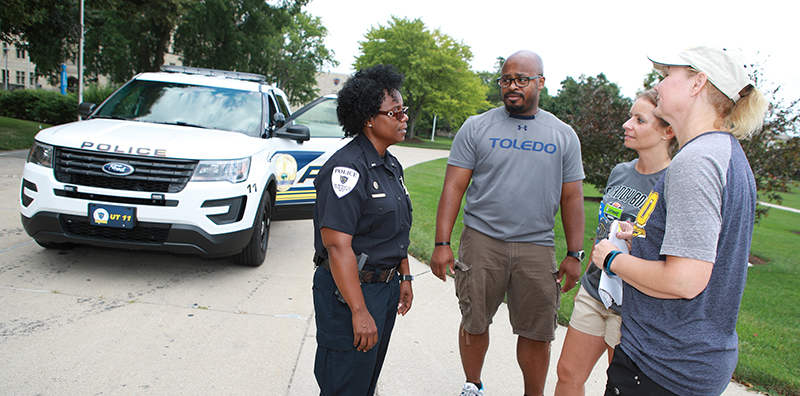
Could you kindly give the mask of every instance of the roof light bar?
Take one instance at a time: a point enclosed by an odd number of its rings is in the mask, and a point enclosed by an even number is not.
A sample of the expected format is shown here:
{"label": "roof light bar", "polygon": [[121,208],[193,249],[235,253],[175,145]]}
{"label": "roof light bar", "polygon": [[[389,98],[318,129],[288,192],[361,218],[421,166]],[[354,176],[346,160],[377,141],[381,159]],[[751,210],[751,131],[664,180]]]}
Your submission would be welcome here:
{"label": "roof light bar", "polygon": [[221,77],[248,81],[265,82],[266,80],[266,76],[258,74],[229,71],[182,66],[166,65],[162,65],[160,69],[164,72],[190,74]]}

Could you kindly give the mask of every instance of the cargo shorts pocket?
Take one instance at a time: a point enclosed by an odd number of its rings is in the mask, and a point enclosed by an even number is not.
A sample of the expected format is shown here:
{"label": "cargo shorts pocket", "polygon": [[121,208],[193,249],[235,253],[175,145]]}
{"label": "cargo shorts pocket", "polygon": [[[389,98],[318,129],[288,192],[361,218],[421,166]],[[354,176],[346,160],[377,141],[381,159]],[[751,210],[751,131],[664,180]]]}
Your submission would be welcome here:
{"label": "cargo shorts pocket", "polygon": [[557,312],[560,307],[561,301],[561,286],[558,282],[558,277],[559,271],[560,270],[556,269],[550,272],[553,278],[554,292],[555,299],[554,300],[554,308],[556,311],[555,317],[557,322],[558,313]]}
{"label": "cargo shorts pocket", "polygon": [[455,284],[455,292],[458,299],[459,306],[463,319],[463,321],[468,322],[471,314],[471,301],[469,297],[469,281],[471,266],[459,260],[455,260],[454,266],[455,270],[454,278]]}

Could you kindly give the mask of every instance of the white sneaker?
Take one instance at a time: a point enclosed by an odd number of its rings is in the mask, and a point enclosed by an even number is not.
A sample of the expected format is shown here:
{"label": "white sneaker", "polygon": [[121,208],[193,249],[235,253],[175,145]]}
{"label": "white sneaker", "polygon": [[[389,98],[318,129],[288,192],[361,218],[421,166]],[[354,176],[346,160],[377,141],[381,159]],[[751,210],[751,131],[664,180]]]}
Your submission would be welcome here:
{"label": "white sneaker", "polygon": [[468,382],[463,386],[460,396],[484,396],[484,392],[482,388],[478,389],[476,385],[472,383]]}

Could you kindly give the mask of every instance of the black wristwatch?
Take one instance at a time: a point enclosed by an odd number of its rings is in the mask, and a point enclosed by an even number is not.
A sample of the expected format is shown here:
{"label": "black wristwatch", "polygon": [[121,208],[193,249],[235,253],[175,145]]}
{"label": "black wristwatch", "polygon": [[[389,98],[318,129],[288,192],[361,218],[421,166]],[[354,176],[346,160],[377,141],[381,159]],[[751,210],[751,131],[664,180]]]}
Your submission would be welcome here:
{"label": "black wristwatch", "polygon": [[412,275],[399,274],[399,280],[402,281],[412,281],[414,280],[414,276]]}
{"label": "black wristwatch", "polygon": [[581,250],[577,252],[569,251],[568,250],[566,256],[577,258],[581,263],[585,257],[585,253],[584,250]]}

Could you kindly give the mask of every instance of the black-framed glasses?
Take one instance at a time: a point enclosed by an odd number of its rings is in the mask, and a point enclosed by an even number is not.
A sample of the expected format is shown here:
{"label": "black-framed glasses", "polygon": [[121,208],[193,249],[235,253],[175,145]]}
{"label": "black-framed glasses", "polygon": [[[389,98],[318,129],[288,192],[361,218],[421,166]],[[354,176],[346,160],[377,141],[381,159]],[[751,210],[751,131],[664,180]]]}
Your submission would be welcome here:
{"label": "black-framed glasses", "polygon": [[399,110],[382,111],[378,111],[379,114],[387,115],[387,116],[396,118],[398,121],[402,121],[403,117],[408,114],[407,113],[409,107],[408,106],[404,106]]}
{"label": "black-framed glasses", "polygon": [[531,80],[543,77],[542,75],[537,75],[539,76],[510,78],[500,77],[496,80],[498,85],[503,88],[507,88],[511,85],[512,81],[518,86],[516,87],[522,88],[528,86]]}

